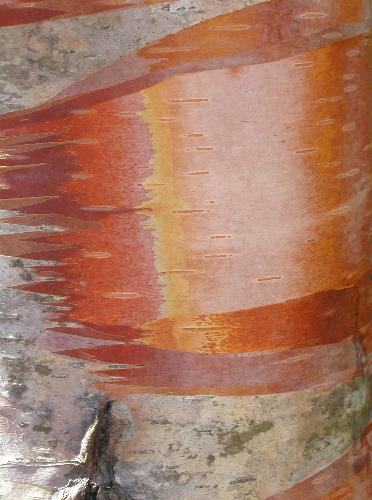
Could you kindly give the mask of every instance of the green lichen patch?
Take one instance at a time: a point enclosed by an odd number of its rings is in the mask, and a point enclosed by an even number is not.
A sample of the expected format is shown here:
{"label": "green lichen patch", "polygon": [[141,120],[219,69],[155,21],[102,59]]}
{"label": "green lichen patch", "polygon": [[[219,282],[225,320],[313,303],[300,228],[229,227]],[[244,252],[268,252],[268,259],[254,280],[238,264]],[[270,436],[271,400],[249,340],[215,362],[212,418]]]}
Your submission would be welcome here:
{"label": "green lichen patch", "polygon": [[307,471],[334,461],[342,455],[350,445],[358,442],[363,431],[370,421],[371,405],[370,397],[371,391],[371,382],[368,378],[360,377],[353,380],[348,383],[341,384],[328,394],[318,396],[312,399],[313,420],[315,424],[313,430],[303,438],[303,461],[292,474],[291,481],[296,482],[307,474]]}
{"label": "green lichen patch", "polygon": [[266,432],[273,428],[274,424],[272,421],[264,421],[260,422],[251,422],[249,428],[243,431],[238,431],[234,430],[222,432],[218,433],[218,442],[223,445],[224,452],[220,456],[234,455],[241,452],[245,449],[245,445],[255,438],[261,434]]}

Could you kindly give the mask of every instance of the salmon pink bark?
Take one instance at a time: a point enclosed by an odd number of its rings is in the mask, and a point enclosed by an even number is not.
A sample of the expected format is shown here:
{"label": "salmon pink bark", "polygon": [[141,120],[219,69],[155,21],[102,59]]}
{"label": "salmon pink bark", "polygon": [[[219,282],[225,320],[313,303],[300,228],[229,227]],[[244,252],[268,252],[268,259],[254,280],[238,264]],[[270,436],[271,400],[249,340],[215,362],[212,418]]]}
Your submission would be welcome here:
{"label": "salmon pink bark", "polygon": [[[138,16],[164,16],[164,35],[123,53],[121,57],[45,99],[0,117],[3,227],[0,242],[4,273],[4,323],[17,321],[21,351],[4,348],[4,424],[0,421],[5,443],[3,490],[13,499],[26,484],[37,498],[232,499],[252,498],[367,499],[370,495],[371,404],[368,233],[370,128],[368,83],[370,11],[367,0],[275,0],[259,2],[226,2],[225,12],[216,12],[213,1],[200,12],[201,19],[182,22],[181,17],[196,8],[193,2],[57,2],[46,0],[39,2],[5,2],[0,13],[2,26],[66,17],[97,22],[103,10],[137,9]],[[38,412],[42,415],[27,436],[27,420]],[[39,388],[46,382],[53,395],[51,401]],[[20,318],[15,317],[18,299],[25,306]],[[8,445],[12,433],[24,444]],[[32,367],[31,383],[24,365]]]}

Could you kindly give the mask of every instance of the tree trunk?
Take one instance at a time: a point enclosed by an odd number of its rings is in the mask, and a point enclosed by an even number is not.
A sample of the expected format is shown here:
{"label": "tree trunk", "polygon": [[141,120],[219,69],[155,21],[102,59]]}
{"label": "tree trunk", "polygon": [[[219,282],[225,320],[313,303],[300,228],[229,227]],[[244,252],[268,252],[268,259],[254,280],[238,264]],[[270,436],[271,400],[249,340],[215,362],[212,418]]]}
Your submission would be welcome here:
{"label": "tree trunk", "polygon": [[366,500],[372,496],[371,465],[371,397],[367,235],[368,231],[370,127],[368,89],[370,8],[368,0],[177,0],[91,1],[47,0],[23,3],[14,0],[0,5],[2,98],[0,124],[1,293],[0,422],[0,497],[7,499],[222,499],[327,499]]}

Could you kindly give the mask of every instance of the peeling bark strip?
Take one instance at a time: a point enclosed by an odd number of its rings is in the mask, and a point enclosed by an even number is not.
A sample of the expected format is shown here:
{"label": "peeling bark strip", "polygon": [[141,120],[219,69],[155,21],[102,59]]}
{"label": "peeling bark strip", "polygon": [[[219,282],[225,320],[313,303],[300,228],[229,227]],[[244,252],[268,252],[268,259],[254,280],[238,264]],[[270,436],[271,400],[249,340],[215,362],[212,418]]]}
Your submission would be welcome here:
{"label": "peeling bark strip", "polygon": [[[370,9],[367,0],[273,0],[248,6],[246,2],[229,2],[222,15],[206,14],[200,22],[180,19],[183,11],[192,10],[194,2],[60,2],[45,0],[38,2],[4,2],[0,7],[0,25],[23,23],[31,11],[41,19],[81,15],[108,9],[139,7],[137,15],[163,15],[171,9],[179,10],[177,28],[140,44],[113,63],[73,85],[40,106],[6,114],[0,119],[1,189],[0,205],[3,215],[0,253],[8,259],[3,281],[15,312],[0,311],[7,324],[18,319],[17,296],[32,305],[26,316],[34,333],[30,354],[17,363],[20,351],[8,345],[15,340],[27,352],[26,324],[7,333],[7,350],[1,365],[7,369],[7,384],[1,396],[7,456],[0,467],[10,471],[11,481],[3,487],[10,499],[19,497],[19,485],[37,485],[39,498],[70,499],[242,499],[287,498],[360,500],[371,494],[371,347],[367,231],[370,202],[369,154],[371,146],[367,100]],[[97,417],[87,430],[88,413],[80,413],[78,429],[86,429],[81,448],[38,436],[21,456],[7,442],[30,425],[31,401],[41,415],[31,431],[61,436],[74,419],[74,410],[63,414],[63,399],[48,406],[48,398],[40,391],[36,404],[29,389],[44,374],[67,382],[54,382],[48,393],[75,391],[72,408],[88,404]],[[39,363],[29,376],[25,366],[40,352],[49,357],[53,370]],[[98,400],[113,399],[97,412]],[[42,474],[39,467],[61,470]],[[79,377],[67,374],[78,367]],[[2,12],[12,11],[6,22]],[[52,412],[64,415],[58,421]]]}

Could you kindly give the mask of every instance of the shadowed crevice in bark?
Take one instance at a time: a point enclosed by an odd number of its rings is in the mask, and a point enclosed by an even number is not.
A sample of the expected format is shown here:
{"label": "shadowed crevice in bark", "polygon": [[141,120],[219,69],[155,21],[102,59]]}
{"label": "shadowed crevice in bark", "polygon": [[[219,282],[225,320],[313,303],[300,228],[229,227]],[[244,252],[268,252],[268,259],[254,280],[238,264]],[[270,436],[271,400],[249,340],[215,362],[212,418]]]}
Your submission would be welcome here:
{"label": "shadowed crevice in bark", "polygon": [[124,492],[122,488],[114,479],[114,467],[117,460],[115,453],[116,445],[122,437],[124,428],[128,423],[112,413],[112,402],[110,401],[100,410],[95,420],[88,430],[82,442],[79,458],[81,462],[71,474],[68,485],[55,493],[52,500],[131,500],[130,496]]}

